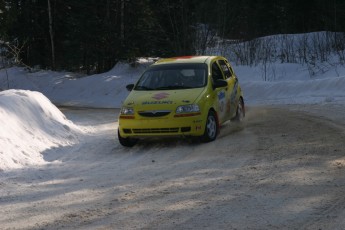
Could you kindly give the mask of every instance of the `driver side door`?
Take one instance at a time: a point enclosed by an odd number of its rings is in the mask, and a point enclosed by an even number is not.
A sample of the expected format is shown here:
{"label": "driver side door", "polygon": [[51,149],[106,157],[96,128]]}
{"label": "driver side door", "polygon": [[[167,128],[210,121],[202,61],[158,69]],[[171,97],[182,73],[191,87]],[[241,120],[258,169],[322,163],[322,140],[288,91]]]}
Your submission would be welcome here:
{"label": "driver side door", "polygon": [[220,59],[222,60],[218,60],[218,64],[224,76],[224,77],[228,84],[228,87],[226,91],[226,96],[225,103],[226,101],[225,107],[225,111],[224,120],[228,120],[235,116],[237,103],[236,101],[238,100],[237,95],[238,81],[232,69],[229,64],[225,59]]}
{"label": "driver side door", "polygon": [[218,114],[219,122],[222,123],[227,120],[227,104],[229,103],[228,96],[228,91],[229,87],[215,87],[215,82],[218,80],[225,80],[224,74],[220,67],[217,60],[212,63],[211,69],[212,71],[212,81],[214,93],[214,100],[217,102],[215,103],[216,109]]}

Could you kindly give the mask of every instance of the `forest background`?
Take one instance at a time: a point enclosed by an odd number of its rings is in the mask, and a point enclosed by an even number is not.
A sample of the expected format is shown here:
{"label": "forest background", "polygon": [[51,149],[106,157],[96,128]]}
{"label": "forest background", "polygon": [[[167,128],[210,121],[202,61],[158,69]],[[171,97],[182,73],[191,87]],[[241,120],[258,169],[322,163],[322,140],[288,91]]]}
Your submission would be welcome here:
{"label": "forest background", "polygon": [[[226,1],[216,0],[212,1],[200,0],[73,0],[66,1],[55,0],[0,0],[0,48],[3,66],[8,66],[3,62],[53,70],[65,70],[89,74],[105,72],[109,70],[118,62],[124,60],[132,61],[139,57],[166,57],[170,56],[211,54],[209,48],[225,43],[242,44],[249,41],[249,47],[242,46],[241,50],[232,50],[240,64],[253,64],[250,54],[259,44],[258,42],[250,43],[257,38],[271,35],[294,34],[298,33],[302,34],[318,31],[336,32],[330,38],[326,49],[323,45],[321,50],[343,51],[339,62],[344,62],[345,26],[345,1],[339,0],[230,0]],[[298,59],[290,58],[280,54],[280,62],[309,62],[315,55]],[[247,61],[243,56],[250,56]],[[314,47],[319,45],[316,40]],[[272,54],[268,53],[266,58]]]}

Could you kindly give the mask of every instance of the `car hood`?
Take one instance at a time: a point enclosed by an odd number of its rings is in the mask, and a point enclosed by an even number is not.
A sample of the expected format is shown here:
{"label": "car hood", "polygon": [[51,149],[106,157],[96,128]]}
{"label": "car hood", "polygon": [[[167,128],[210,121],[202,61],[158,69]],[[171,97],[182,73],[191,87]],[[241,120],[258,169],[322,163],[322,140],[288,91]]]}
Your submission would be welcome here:
{"label": "car hood", "polygon": [[206,88],[194,88],[196,89],[172,90],[150,91],[143,91],[133,90],[129,95],[123,104],[125,106],[137,107],[144,109],[153,109],[162,108],[175,107],[179,105],[191,104],[195,103],[196,100],[205,89]]}

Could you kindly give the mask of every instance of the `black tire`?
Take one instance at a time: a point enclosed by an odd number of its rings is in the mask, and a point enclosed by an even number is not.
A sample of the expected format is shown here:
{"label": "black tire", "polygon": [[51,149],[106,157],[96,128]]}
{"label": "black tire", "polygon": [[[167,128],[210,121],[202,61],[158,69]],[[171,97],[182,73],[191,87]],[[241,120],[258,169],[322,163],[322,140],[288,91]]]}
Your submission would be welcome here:
{"label": "black tire", "polygon": [[204,142],[210,142],[215,140],[218,134],[218,129],[219,129],[216,115],[214,111],[209,111],[206,122],[205,129],[203,136],[201,137],[201,141]]}
{"label": "black tire", "polygon": [[126,137],[128,138],[121,137],[119,130],[118,131],[118,139],[121,145],[125,147],[133,147],[138,141],[138,139],[132,138]]}
{"label": "black tire", "polygon": [[238,102],[237,108],[236,111],[236,116],[231,120],[236,122],[240,122],[244,119],[245,115],[245,111],[244,102],[242,98],[240,98]]}

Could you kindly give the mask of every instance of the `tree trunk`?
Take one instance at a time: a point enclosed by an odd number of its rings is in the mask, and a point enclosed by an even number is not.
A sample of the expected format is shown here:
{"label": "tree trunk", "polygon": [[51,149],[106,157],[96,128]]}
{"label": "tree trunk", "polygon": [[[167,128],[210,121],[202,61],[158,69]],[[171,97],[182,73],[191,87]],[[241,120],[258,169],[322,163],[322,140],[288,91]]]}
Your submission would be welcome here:
{"label": "tree trunk", "polygon": [[124,13],[125,7],[125,0],[121,0],[121,9],[120,13],[121,18],[120,31],[120,38],[122,47],[124,45],[125,33],[125,23],[124,19],[125,11]]}
{"label": "tree trunk", "polygon": [[51,7],[50,0],[46,0],[48,1],[48,7],[49,23],[49,29],[51,44],[52,63],[52,69],[55,70],[55,54],[54,37],[53,28],[52,24],[52,20]]}

